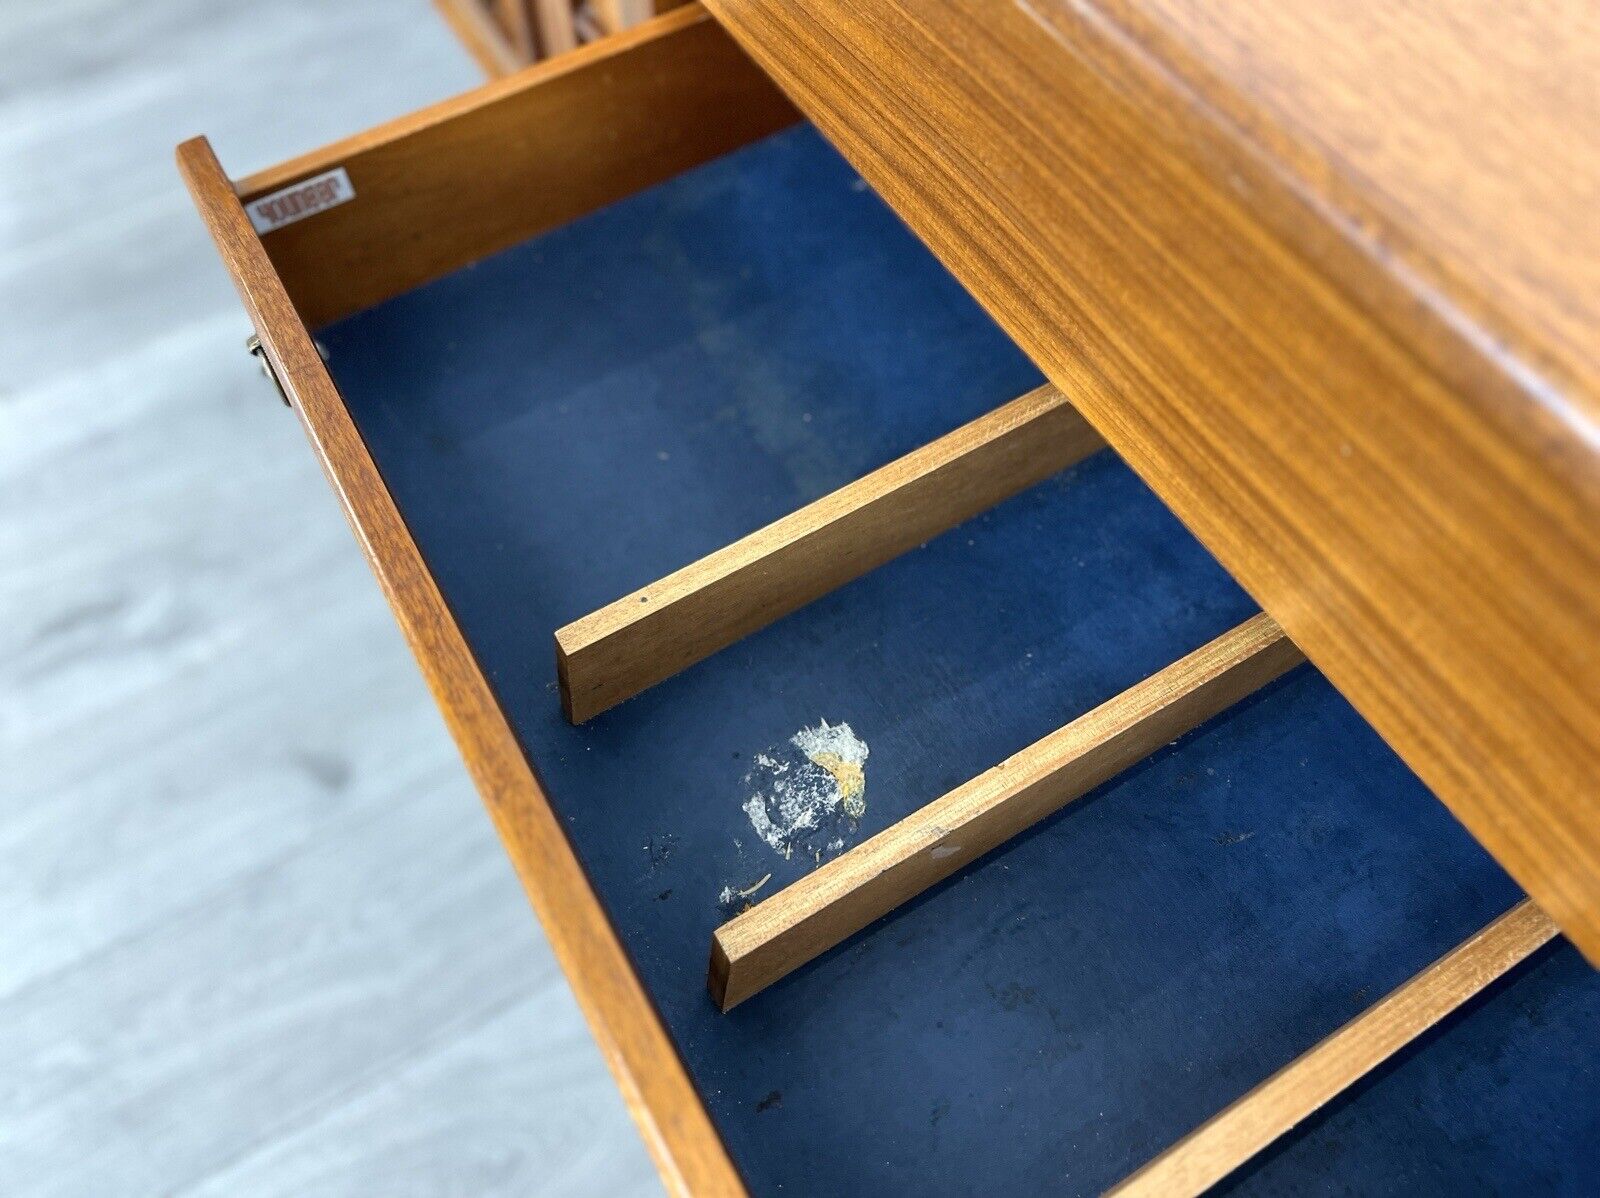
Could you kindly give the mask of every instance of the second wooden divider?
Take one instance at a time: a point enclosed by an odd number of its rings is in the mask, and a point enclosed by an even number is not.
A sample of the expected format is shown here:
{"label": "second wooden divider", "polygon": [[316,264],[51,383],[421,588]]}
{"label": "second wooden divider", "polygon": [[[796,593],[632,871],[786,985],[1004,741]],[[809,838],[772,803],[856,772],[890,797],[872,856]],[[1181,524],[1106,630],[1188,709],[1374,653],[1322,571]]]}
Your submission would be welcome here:
{"label": "second wooden divider", "polygon": [[1179,736],[1278,677],[1305,659],[1269,615],[1260,614],[912,814],[718,928],[713,937],[709,985],[714,1000],[724,1012]]}

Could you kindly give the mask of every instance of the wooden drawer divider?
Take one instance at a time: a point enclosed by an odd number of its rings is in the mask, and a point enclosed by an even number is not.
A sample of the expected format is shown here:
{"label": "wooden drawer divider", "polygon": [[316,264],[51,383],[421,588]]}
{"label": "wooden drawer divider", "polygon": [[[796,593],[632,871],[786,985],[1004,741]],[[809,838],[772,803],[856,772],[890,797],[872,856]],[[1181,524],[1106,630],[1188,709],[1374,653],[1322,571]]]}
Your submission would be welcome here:
{"label": "wooden drawer divider", "polygon": [[554,636],[562,702],[570,721],[583,722],[1104,447],[1104,442],[1056,388],[1046,384],[714,553],[559,629]]}
{"label": "wooden drawer divider", "polygon": [[1303,662],[1301,654],[1269,616],[1260,614],[900,821],[719,927],[713,934],[709,986],[713,999],[726,1011],[1148,755]]}
{"label": "wooden drawer divider", "polygon": [[1556,925],[1531,900],[1525,900],[1396,989],[1108,1191],[1117,1198],[1181,1198],[1202,1193],[1482,991],[1559,934]]}

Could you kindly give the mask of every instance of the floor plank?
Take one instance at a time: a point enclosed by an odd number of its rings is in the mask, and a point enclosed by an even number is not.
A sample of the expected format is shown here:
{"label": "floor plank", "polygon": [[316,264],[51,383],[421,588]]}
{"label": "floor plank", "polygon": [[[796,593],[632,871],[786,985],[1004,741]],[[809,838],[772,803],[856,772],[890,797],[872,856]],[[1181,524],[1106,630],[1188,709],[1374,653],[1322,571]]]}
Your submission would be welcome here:
{"label": "floor plank", "polygon": [[[550,1023],[569,1028],[565,990],[553,984],[520,1001],[477,1029],[399,1068],[365,1094],[220,1173],[185,1198],[227,1198],[242,1193],[285,1198],[371,1194],[400,1198],[452,1194],[627,1195],[657,1191],[653,1179],[641,1174],[628,1154],[619,1154],[592,1130],[614,1101],[609,1080],[595,1072],[586,1033],[577,1028],[562,1042],[549,1036]],[[507,1043],[542,1041],[539,1070],[508,1070],[501,1066]],[[552,1089],[564,1094],[560,1105],[546,1101]],[[541,1113],[537,1125],[528,1124],[528,1111]]]}
{"label": "floor plank", "polygon": [[240,174],[476,83],[476,71],[423,0],[274,0],[243,7],[198,0],[76,0],[0,8],[0,438],[0,1020],[0,1191],[9,1194],[344,1193],[604,1194],[657,1189],[650,1165],[394,626],[296,426],[242,350],[247,324],[172,167],[171,146],[203,130]]}

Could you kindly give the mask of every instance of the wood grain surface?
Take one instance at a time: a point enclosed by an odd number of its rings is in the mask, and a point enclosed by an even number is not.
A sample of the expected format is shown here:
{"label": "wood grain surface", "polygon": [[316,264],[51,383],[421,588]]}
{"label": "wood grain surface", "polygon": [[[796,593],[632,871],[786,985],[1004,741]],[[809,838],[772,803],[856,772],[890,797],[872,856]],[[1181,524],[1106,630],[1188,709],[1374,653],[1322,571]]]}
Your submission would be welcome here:
{"label": "wood grain surface", "polygon": [[1301,663],[1304,658],[1268,615],[1258,615],[917,811],[719,927],[713,935],[709,987],[714,1001],[726,1011],[1179,736]]}
{"label": "wood grain surface", "polygon": [[1105,444],[1055,387],[1045,385],[706,557],[559,629],[554,638],[563,705],[569,719],[581,723],[779,618],[1093,453]]}
{"label": "wood grain surface", "polygon": [[1600,147],[1596,14],[1588,5],[1304,3],[1266,8],[1125,2],[890,0],[867,7],[847,0],[707,0],[710,8],[1370,722],[1589,957],[1600,961],[1600,603],[1600,385],[1597,381]]}
{"label": "wood grain surface", "polygon": [[686,1073],[595,896],[345,408],[320,356],[208,142],[200,137],[178,147],[178,165],[255,326],[269,360],[303,422],[353,528],[416,657],[627,1103],[670,1191],[687,1195],[743,1193],[742,1185]]}
{"label": "wood grain surface", "polygon": [[1555,924],[1530,901],[1526,900],[1407,982],[1201,1126],[1109,1191],[1118,1198],[1184,1198],[1202,1193],[1484,989],[1559,934]]}
{"label": "wood grain surface", "polygon": [[263,243],[307,325],[320,326],[521,241],[793,123],[798,116],[781,94],[698,6],[689,6],[464,94],[345,139],[238,182],[243,203],[336,167],[346,169],[356,198],[265,234]]}

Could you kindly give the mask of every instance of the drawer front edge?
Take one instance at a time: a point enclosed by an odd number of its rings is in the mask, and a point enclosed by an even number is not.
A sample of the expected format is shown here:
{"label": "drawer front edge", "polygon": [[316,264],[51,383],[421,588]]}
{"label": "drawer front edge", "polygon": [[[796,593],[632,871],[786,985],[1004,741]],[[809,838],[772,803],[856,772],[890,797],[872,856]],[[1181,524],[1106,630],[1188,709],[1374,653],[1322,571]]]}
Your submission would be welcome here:
{"label": "drawer front edge", "polygon": [[743,1194],[743,1186],[686,1071],[532,772],[362,440],[302,321],[207,140],[197,137],[178,147],[179,168],[240,295],[272,369],[299,414],[343,509],[408,641],[636,1122],[670,1192],[687,1195]]}

